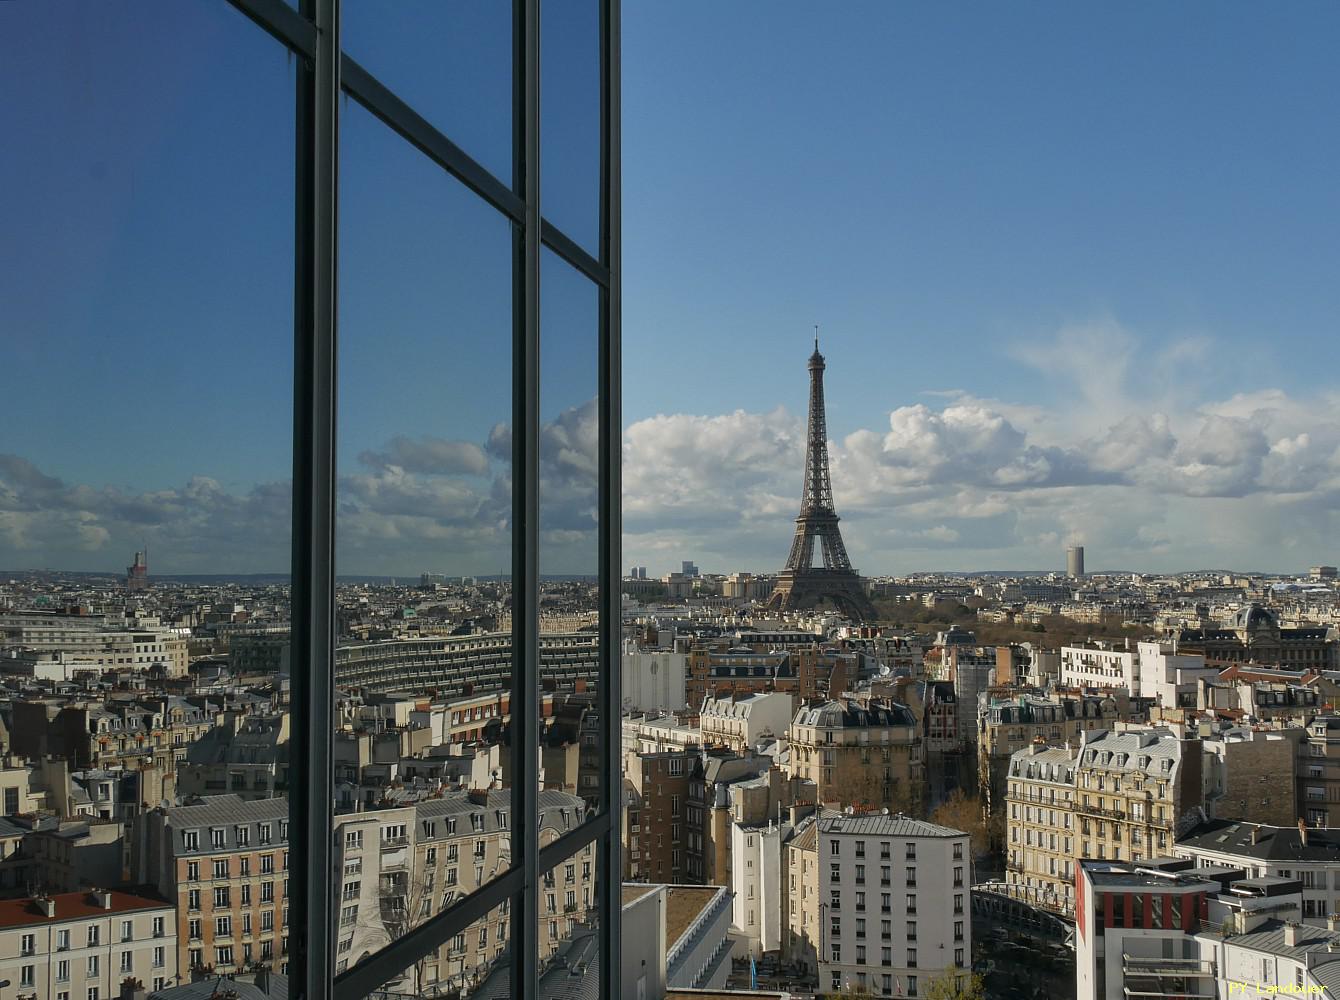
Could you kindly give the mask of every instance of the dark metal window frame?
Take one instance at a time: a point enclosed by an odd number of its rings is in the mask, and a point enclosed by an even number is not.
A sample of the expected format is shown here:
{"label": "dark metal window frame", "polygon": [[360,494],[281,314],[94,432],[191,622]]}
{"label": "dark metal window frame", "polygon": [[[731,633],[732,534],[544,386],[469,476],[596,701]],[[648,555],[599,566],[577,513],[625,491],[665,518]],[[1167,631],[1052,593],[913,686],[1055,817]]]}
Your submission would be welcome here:
{"label": "dark metal window frame", "polygon": [[[600,0],[600,217],[598,258],[542,216],[540,197],[540,0],[513,0],[513,183],[500,181],[340,48],[340,0],[301,0],[297,10],[282,0],[227,0],[298,56],[296,155],[294,467],[291,713],[293,756],[308,766],[292,769],[289,796],[294,843],[289,919],[290,987],[293,1000],[358,1000],[505,902],[511,902],[510,970],[514,996],[538,996],[539,881],[543,874],[593,842],[596,848],[601,996],[617,996],[620,945],[622,776],[619,755],[621,698],[617,635],[620,619],[620,191],[620,0]],[[493,881],[348,970],[336,976],[337,873],[333,866],[333,669],[335,644],[335,436],[336,432],[338,133],[341,94],[350,97],[512,222],[513,231],[513,681],[511,690],[513,775],[533,775],[538,749],[539,699],[538,652],[539,535],[540,249],[545,246],[595,284],[599,294],[599,546],[600,676],[598,711],[604,754],[600,808],[582,824],[540,850],[537,783],[513,780],[513,866]]]}

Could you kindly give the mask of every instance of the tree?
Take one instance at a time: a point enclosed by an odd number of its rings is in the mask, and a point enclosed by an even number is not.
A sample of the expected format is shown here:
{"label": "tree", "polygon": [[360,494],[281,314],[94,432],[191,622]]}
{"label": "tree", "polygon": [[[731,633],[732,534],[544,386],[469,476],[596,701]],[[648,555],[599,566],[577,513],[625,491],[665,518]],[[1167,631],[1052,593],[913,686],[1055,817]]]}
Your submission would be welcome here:
{"label": "tree", "polygon": [[979,856],[988,853],[990,849],[988,825],[979,800],[967,796],[962,789],[955,789],[940,806],[931,813],[930,820],[936,824],[960,830],[969,835],[972,855]]}
{"label": "tree", "polygon": [[984,980],[981,975],[966,970],[949,969],[934,979],[928,984],[925,996],[930,1000],[986,1000]]}

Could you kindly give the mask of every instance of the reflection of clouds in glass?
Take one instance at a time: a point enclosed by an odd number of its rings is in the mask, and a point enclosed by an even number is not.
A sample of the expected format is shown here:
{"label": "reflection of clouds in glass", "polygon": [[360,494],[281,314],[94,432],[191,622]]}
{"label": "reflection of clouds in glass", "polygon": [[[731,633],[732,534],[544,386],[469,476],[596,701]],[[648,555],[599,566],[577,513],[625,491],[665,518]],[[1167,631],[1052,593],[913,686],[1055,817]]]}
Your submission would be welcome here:
{"label": "reflection of clouds in glass", "polygon": [[[117,570],[128,554],[148,542],[157,553],[160,572],[284,572],[287,563],[292,499],[288,482],[258,484],[245,493],[231,493],[212,477],[193,475],[179,488],[136,493],[113,487],[68,484],[21,456],[0,454],[0,568],[48,567]],[[484,443],[399,435],[357,457],[361,468],[339,478],[337,538],[341,573],[397,575],[431,568],[467,574],[493,572],[510,564],[511,526],[510,426],[497,425]],[[598,480],[598,416],[594,400],[564,412],[540,428],[540,465],[543,540],[554,572],[591,572],[586,553],[594,551]],[[575,561],[572,567],[560,565],[569,549]]]}
{"label": "reflection of clouds in glass", "polygon": [[171,556],[177,572],[239,572],[286,571],[292,494],[288,482],[258,484],[243,494],[230,493],[211,477],[194,475],[179,488],[133,493],[117,487],[71,486],[41,471],[33,462],[18,456],[0,454],[0,558],[7,569],[40,566],[74,569],[112,569],[147,540]]}

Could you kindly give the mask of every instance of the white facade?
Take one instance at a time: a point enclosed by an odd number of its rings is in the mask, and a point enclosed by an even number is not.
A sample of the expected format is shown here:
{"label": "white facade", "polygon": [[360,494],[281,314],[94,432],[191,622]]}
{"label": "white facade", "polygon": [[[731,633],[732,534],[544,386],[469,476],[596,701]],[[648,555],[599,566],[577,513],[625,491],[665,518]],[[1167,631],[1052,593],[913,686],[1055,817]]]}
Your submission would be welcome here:
{"label": "white facade", "polygon": [[785,924],[783,909],[782,854],[783,829],[773,824],[765,826],[744,826],[738,823],[731,826],[731,887],[733,894],[732,922],[748,953],[754,956],[781,950]]}
{"label": "white facade", "polygon": [[173,985],[178,971],[175,909],[171,903],[121,892],[95,893],[79,892],[60,894],[42,899],[20,899],[0,901],[0,984],[0,1000],[35,997],[39,1000],[107,1000],[118,996],[122,981],[135,977],[151,990]]}
{"label": "white facade", "polygon": [[621,659],[621,668],[623,707],[626,711],[654,713],[676,711],[686,707],[687,653],[662,650],[642,650],[632,640],[624,643]]}
{"label": "white facade", "polygon": [[966,971],[972,964],[969,854],[967,833],[900,816],[828,814],[819,817],[817,833],[820,920],[819,991],[824,993],[853,992],[879,996],[918,995],[932,981],[955,967]]}
{"label": "white facade", "polygon": [[1128,650],[1112,650],[1084,647],[1063,647],[1061,651],[1060,678],[1063,686],[1089,688],[1123,688],[1132,694],[1139,692],[1140,677],[1139,662],[1136,652]]}
{"label": "white facade", "polygon": [[793,712],[793,702],[790,694],[782,692],[765,692],[738,698],[705,698],[700,712],[699,726],[705,743],[726,745],[740,751],[757,747],[761,741],[785,737]]}
{"label": "white facade", "polygon": [[1147,697],[1157,697],[1164,708],[1195,707],[1198,680],[1202,677],[1217,677],[1220,671],[1218,667],[1207,667],[1203,654],[1177,654],[1175,644],[1163,644],[1156,642],[1139,642],[1137,646],[1140,688],[1131,694]]}

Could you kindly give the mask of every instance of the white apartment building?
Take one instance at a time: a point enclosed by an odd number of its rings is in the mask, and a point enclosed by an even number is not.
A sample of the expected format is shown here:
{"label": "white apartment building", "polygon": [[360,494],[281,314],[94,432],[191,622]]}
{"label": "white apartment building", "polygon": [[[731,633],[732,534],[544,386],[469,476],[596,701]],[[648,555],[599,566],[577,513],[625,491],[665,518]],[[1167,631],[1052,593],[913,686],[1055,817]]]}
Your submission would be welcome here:
{"label": "white apartment building", "polygon": [[745,951],[756,957],[768,952],[780,952],[785,929],[782,842],[789,827],[769,823],[765,825],[745,825],[733,823],[731,833],[731,887],[733,895],[732,923],[743,939]]}
{"label": "white apartment building", "polygon": [[932,980],[953,969],[967,970],[972,962],[970,895],[972,891],[967,833],[898,815],[825,813],[817,821],[819,941],[819,991],[826,993],[850,992],[886,996],[919,996]]}
{"label": "white apartment building", "polygon": [[1212,819],[1195,827],[1178,840],[1172,851],[1173,856],[1192,860],[1200,865],[1218,865],[1243,869],[1248,876],[1294,879],[1301,884],[1301,918],[1303,922],[1324,927],[1330,914],[1340,913],[1340,829],[1260,825],[1232,820]]}
{"label": "white apartment building", "polygon": [[761,741],[785,737],[793,712],[792,695],[784,692],[765,692],[735,698],[706,696],[700,710],[699,725],[704,745],[725,745],[739,752],[757,747]]}
{"label": "white apartment building", "polygon": [[16,1000],[20,997],[41,1000],[110,1000],[119,996],[122,982],[133,977],[155,991],[175,984],[178,971],[174,906],[164,900],[119,891],[66,893],[40,898],[0,900],[0,1000]]}
{"label": "white apartment building", "polygon": [[1062,686],[1088,688],[1122,688],[1134,695],[1139,691],[1140,677],[1139,662],[1137,652],[1127,649],[1112,649],[1096,647],[1076,647],[1062,647],[1060,663],[1060,678]]}
{"label": "white apartment building", "polygon": [[1203,654],[1178,653],[1176,643],[1140,642],[1137,646],[1140,688],[1131,694],[1146,697],[1156,697],[1165,709],[1196,707],[1198,682],[1203,677],[1217,677],[1221,668],[1207,665]]}
{"label": "white apartment building", "polygon": [[61,652],[71,654],[81,665],[95,664],[103,669],[148,669],[160,664],[171,678],[186,676],[188,663],[187,639],[180,630],[159,628],[121,629],[89,628],[65,619],[48,624],[30,624],[19,622],[0,624],[0,643],[41,653]]}

